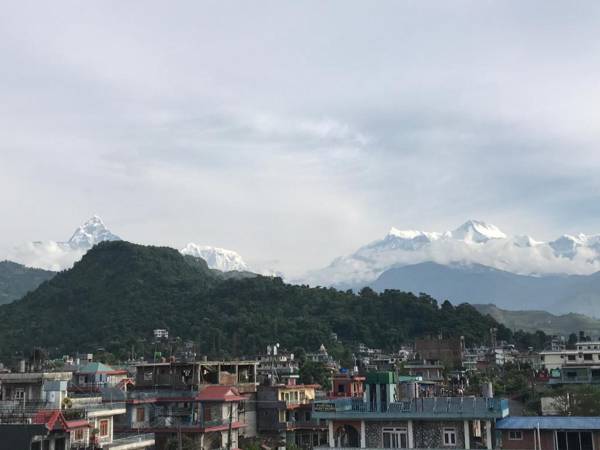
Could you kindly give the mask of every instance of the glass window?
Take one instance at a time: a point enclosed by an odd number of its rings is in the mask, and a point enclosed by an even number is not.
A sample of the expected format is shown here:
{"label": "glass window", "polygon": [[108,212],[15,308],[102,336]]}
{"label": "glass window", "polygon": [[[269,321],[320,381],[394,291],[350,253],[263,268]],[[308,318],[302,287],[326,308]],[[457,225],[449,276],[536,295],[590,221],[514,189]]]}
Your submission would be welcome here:
{"label": "glass window", "polygon": [[592,436],[592,432],[572,432],[558,431],[556,435],[557,442],[556,443],[556,450],[593,450]]}
{"label": "glass window", "polygon": [[105,437],[108,436],[109,432],[108,431],[109,425],[109,421],[107,420],[101,420],[100,423],[99,429],[99,433],[101,437]]}
{"label": "glass window", "polygon": [[509,431],[509,440],[521,440],[523,439],[522,432],[520,431]]}
{"label": "glass window", "polygon": [[456,429],[454,428],[444,428],[443,431],[443,442],[444,446],[455,446],[456,444]]}
{"label": "glass window", "polygon": [[141,407],[140,407],[136,409],[136,422],[144,422],[145,420],[145,408]]}
{"label": "glass window", "polygon": [[406,428],[383,428],[382,432],[383,434],[383,448],[408,448],[408,437]]}

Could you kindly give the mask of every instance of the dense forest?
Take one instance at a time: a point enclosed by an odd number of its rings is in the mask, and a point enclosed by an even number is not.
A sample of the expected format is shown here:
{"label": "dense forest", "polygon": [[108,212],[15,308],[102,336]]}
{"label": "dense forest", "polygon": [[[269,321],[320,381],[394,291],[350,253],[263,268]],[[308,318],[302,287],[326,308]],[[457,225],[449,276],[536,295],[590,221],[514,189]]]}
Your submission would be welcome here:
{"label": "dense forest", "polygon": [[31,268],[9,261],[0,261],[0,304],[9,303],[22,297],[28,292],[37,288],[42,282],[51,278],[55,275],[55,272],[35,268]]}
{"label": "dense forest", "polygon": [[[71,269],[60,273],[20,300],[0,307],[0,357],[24,355],[36,346],[44,347],[52,356],[79,351],[95,351],[100,348],[124,357],[133,348],[138,351],[144,342],[151,342],[153,328],[167,328],[171,336],[195,342],[199,353],[211,357],[252,355],[262,351],[268,343],[278,342],[288,348],[317,349],[321,343],[348,350],[356,343],[362,342],[372,347],[395,350],[415,337],[442,333],[448,336],[464,335],[468,344],[487,343],[491,327],[498,329],[497,338],[515,342],[521,346],[543,346],[545,334],[513,333],[490,317],[482,315],[468,304],[454,306],[446,301],[441,304],[425,294],[417,295],[396,291],[388,291],[378,294],[368,288],[355,292],[287,284],[278,278],[230,274],[226,276],[208,268],[203,260],[184,256],[171,248],[142,246],[120,241],[102,243],[93,248]],[[337,334],[337,343],[331,333]]]}

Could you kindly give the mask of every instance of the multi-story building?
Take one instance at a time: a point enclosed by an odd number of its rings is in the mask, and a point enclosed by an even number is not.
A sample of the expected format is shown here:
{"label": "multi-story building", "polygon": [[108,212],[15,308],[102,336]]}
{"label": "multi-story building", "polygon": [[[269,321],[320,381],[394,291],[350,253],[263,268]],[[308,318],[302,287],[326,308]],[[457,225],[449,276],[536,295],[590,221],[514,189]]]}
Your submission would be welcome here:
{"label": "multi-story building", "polygon": [[118,430],[154,432],[156,437],[156,448],[160,450],[168,446],[170,441],[178,438],[179,434],[205,449],[219,448],[228,446],[237,447],[241,438],[256,436],[256,415],[257,361],[206,361],[145,363],[136,366],[135,388],[126,393],[127,414],[118,424]]}
{"label": "multi-story building", "polygon": [[410,400],[397,400],[395,396],[397,391],[395,382],[391,376],[367,374],[365,399],[335,399],[324,401],[316,401],[314,405],[314,417],[325,421],[328,428],[328,448],[458,448],[462,449],[479,448],[496,449],[495,434],[495,422],[508,414],[508,402],[504,400],[478,397],[446,397],[418,398]]}
{"label": "multi-story building", "polygon": [[115,369],[105,364],[98,362],[90,362],[76,369],[73,375],[70,390],[77,392],[98,392],[102,389],[108,387],[113,387],[118,386],[128,379],[128,371],[123,369]]}
{"label": "multi-story building", "polygon": [[550,376],[549,382],[552,384],[600,383],[600,342],[595,341],[593,342],[578,342],[575,349],[555,351],[548,351],[540,352],[540,365],[549,372]]}
{"label": "multi-story building", "polygon": [[[0,442],[15,442],[11,450],[19,448],[31,448],[43,450],[61,450],[69,448],[89,448],[93,445],[98,449],[118,449],[127,450],[148,448],[154,445],[153,435],[135,436],[115,436],[113,429],[115,417],[126,414],[125,402],[104,402],[101,396],[79,395],[68,391],[68,384],[73,374],[69,372],[21,372],[15,373],[0,374],[0,424],[5,425],[0,427]],[[20,447],[16,446],[16,441],[22,444],[27,441],[30,446]]]}
{"label": "multi-story building", "polygon": [[422,360],[435,361],[439,361],[450,368],[460,368],[464,359],[465,349],[465,342],[464,337],[452,338],[443,338],[441,336],[434,338],[419,338],[415,340],[415,350],[416,358]]}
{"label": "multi-story building", "polygon": [[294,379],[290,379],[288,384],[282,384],[270,386],[259,386],[257,395],[258,407],[258,431],[261,438],[278,447],[293,445],[303,448],[311,448],[324,444],[326,440],[326,428],[312,417],[312,404],[315,398],[317,385],[307,385],[295,384]]}
{"label": "multi-story building", "polygon": [[351,397],[362,398],[364,394],[364,381],[367,379],[363,376],[346,373],[338,373],[333,376],[332,381],[332,388],[331,397]]}

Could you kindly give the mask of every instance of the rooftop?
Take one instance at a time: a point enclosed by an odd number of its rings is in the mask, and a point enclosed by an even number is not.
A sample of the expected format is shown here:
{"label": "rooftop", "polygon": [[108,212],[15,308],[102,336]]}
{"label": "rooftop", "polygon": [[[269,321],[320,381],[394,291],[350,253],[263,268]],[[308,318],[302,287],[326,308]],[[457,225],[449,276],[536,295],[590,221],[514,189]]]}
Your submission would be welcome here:
{"label": "rooftop", "polygon": [[365,402],[361,399],[347,398],[323,401],[315,401],[313,405],[313,416],[318,419],[370,419],[374,420],[395,419],[427,419],[438,420],[447,418],[466,419],[498,419],[509,415],[508,401],[504,399],[491,399],[480,397],[433,397],[415,399],[408,401],[399,401],[384,405],[378,410],[375,406]]}
{"label": "rooftop", "polygon": [[600,417],[563,416],[532,416],[518,417],[507,417],[500,420],[496,423],[496,428],[502,430],[512,430],[535,429],[553,430],[557,429],[566,430],[600,430]]}

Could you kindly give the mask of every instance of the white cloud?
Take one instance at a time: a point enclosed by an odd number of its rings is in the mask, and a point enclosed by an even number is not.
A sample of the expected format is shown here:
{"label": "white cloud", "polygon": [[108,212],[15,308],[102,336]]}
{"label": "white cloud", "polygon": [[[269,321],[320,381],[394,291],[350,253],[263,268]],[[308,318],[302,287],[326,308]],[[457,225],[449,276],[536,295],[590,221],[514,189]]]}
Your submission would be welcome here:
{"label": "white cloud", "polygon": [[0,222],[0,246],[5,248],[34,239],[53,240],[97,210],[123,238],[180,247],[191,241],[236,249],[248,259],[277,260],[286,272],[299,273],[310,267],[318,267],[371,239],[392,224],[422,228],[445,228],[470,216],[484,217],[511,230],[547,238],[565,231],[600,231],[598,113],[597,54],[599,9],[598,5],[463,1],[456,3],[339,2],[304,4],[277,1],[266,4],[195,2],[113,2],[82,5],[60,1],[47,4],[20,2],[4,8],[0,23],[0,98],[0,187],[5,214]]}

